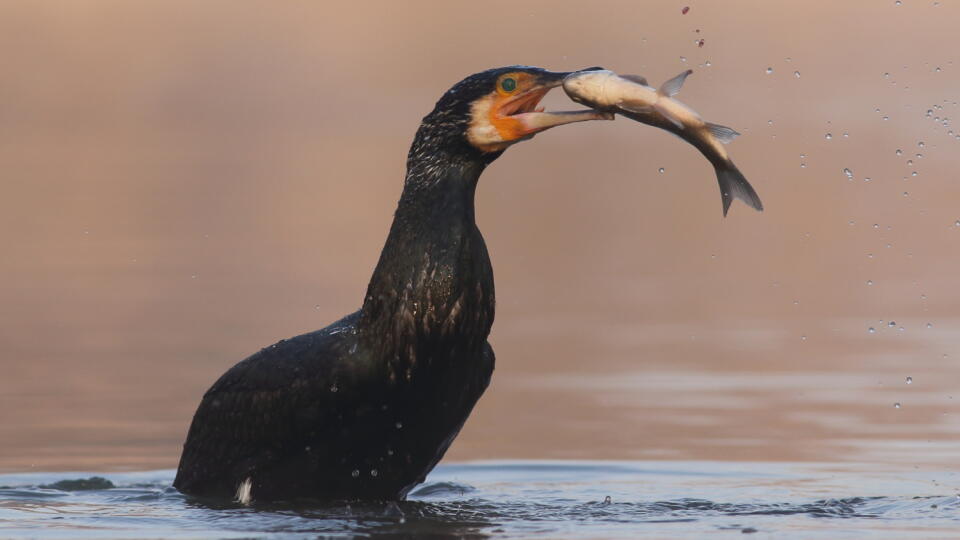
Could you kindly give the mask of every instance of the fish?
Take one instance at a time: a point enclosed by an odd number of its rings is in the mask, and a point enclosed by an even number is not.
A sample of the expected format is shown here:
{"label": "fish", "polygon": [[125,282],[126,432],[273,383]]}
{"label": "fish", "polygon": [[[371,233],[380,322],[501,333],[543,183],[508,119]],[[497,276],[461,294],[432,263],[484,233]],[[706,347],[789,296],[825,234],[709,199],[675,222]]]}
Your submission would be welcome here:
{"label": "fish", "polygon": [[644,77],[636,75],[620,75],[608,70],[597,69],[574,72],[565,78],[562,84],[565,93],[574,101],[597,110],[616,113],[639,122],[665,130],[676,135],[698,149],[714,167],[720,189],[724,216],[726,216],[733,199],[739,199],[759,212],[763,210],[762,202],[754,189],[732,161],[724,146],[740,134],[730,127],[704,121],[697,112],[673,97],[679,92],[685,80],[693,71],[688,69],[655,89],[649,85]]}

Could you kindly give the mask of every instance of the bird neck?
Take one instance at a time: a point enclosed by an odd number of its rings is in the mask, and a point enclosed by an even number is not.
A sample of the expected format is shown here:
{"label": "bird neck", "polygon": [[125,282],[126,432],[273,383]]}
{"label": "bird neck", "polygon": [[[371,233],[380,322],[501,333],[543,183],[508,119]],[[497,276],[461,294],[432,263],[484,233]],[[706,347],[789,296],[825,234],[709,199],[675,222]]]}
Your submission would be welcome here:
{"label": "bird neck", "polygon": [[411,150],[405,184],[388,237],[370,282],[358,326],[361,340],[375,357],[384,360],[393,368],[390,376],[409,379],[416,366],[427,366],[457,353],[472,353],[483,349],[494,318],[494,292],[492,270],[484,241],[475,223],[474,196],[477,182],[488,161],[436,152],[417,152],[416,144]]}

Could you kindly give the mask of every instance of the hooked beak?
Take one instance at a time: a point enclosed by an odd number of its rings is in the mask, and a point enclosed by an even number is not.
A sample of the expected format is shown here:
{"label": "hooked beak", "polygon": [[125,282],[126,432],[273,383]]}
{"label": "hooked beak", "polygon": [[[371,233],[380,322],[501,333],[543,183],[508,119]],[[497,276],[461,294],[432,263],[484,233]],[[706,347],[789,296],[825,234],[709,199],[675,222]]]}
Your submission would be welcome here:
{"label": "hooked beak", "polygon": [[544,71],[537,79],[534,85],[525,91],[502,102],[497,112],[502,117],[508,117],[518,122],[519,126],[519,135],[525,138],[550,128],[561,125],[577,122],[593,120],[613,120],[615,116],[611,113],[592,110],[546,112],[544,108],[538,106],[543,97],[552,89],[561,85],[564,78],[574,72],[558,72]]}

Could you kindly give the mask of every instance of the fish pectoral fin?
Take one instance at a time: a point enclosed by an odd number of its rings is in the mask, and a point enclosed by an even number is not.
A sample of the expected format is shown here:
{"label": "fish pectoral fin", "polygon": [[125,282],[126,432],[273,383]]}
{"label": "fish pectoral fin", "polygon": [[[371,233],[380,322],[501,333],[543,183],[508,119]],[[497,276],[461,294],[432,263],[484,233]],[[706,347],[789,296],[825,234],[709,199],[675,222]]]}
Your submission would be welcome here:
{"label": "fish pectoral fin", "polygon": [[616,107],[621,109],[627,111],[640,114],[650,113],[655,108],[647,104],[639,105],[631,103],[628,101],[621,101],[616,104]]}
{"label": "fish pectoral fin", "polygon": [[682,86],[687,76],[689,76],[693,71],[690,68],[671,79],[663,83],[658,90],[658,94],[669,97],[677,94]]}
{"label": "fish pectoral fin", "polygon": [[676,118],[670,110],[665,107],[660,103],[658,103],[653,105],[653,107],[659,114],[672,123],[679,129],[683,129],[684,125],[680,119]]}
{"label": "fish pectoral fin", "polygon": [[729,127],[717,124],[706,122],[705,125],[710,133],[723,144],[727,144],[734,140],[734,139],[741,134]]}
{"label": "fish pectoral fin", "polygon": [[649,86],[647,79],[645,77],[638,75],[632,75],[628,74],[626,75],[620,75],[621,78],[646,86]]}

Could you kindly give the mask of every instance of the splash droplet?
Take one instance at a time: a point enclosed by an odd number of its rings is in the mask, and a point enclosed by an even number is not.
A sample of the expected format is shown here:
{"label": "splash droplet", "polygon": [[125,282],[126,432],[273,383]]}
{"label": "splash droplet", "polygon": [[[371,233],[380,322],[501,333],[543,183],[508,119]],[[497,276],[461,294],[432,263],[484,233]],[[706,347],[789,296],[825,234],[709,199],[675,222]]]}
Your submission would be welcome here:
{"label": "splash droplet", "polygon": [[851,179],[853,178],[853,174],[851,170],[848,168],[843,168],[842,172],[843,172],[845,176],[849,179]]}
{"label": "splash droplet", "polygon": [[911,376],[907,376],[905,380],[906,384],[908,384],[908,385],[913,383],[913,380]]}
{"label": "splash droplet", "polygon": [[794,74],[795,78],[799,79],[801,76],[800,72],[799,71],[795,71]]}

